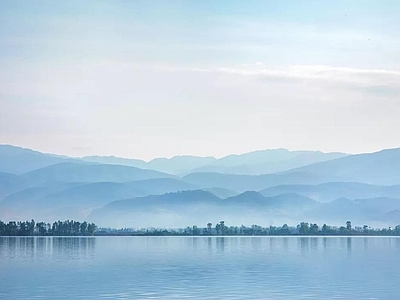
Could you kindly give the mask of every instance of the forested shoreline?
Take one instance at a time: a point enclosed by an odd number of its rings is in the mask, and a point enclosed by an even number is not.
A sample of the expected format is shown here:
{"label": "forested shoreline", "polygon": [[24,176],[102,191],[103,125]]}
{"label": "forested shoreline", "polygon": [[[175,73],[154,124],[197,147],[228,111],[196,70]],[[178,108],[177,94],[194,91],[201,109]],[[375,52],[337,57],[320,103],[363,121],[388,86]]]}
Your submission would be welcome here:
{"label": "forested shoreline", "polygon": [[0,220],[0,236],[93,236],[95,231],[97,228],[94,223],[83,222],[73,221],[75,220],[57,221],[52,223],[29,221],[11,221],[7,223]]}
{"label": "forested shoreline", "polygon": [[351,221],[347,221],[344,226],[330,226],[325,224],[320,227],[315,223],[302,222],[296,226],[287,226],[289,225],[263,227],[258,225],[244,226],[227,226],[224,221],[221,221],[214,226],[211,222],[204,227],[193,226],[184,228],[172,229],[149,228],[141,229],[123,228],[119,229],[109,228],[99,228],[94,235],[115,236],[121,235],[132,236],[293,236],[299,235],[304,236],[325,236],[330,235],[334,236],[338,235],[351,236],[400,236],[400,224],[394,227],[382,228],[372,228],[367,225],[353,227]]}
{"label": "forested shoreline", "polygon": [[98,228],[94,223],[80,222],[72,220],[58,221],[52,223],[29,221],[11,221],[7,223],[0,220],[0,236],[293,236],[291,235],[312,236],[341,235],[350,236],[400,236],[400,224],[394,227],[382,228],[372,228],[367,225],[353,227],[351,221],[347,221],[344,226],[330,226],[325,224],[321,227],[314,223],[302,222],[296,226],[287,226],[289,225],[263,227],[258,225],[244,226],[227,226],[223,220],[216,224],[208,223],[206,227],[190,226],[183,228],[168,229],[158,228],[144,228],[140,229],[126,228]]}

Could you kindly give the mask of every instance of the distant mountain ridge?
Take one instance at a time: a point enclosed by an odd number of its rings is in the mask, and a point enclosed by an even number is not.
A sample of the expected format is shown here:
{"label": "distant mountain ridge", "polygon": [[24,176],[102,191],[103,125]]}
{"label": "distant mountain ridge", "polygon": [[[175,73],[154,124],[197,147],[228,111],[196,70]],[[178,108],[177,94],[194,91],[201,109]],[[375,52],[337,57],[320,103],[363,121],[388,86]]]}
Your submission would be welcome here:
{"label": "distant mountain ridge", "polygon": [[[177,156],[172,158],[158,158],[148,162],[139,160],[114,157],[94,157],[80,159],[41,153],[33,150],[0,144],[0,219],[13,220],[36,218],[43,219],[77,219],[102,215],[101,221],[119,219],[121,226],[138,225],[158,221],[160,226],[195,224],[216,218],[237,223],[259,222],[260,224],[317,220],[323,222],[333,221],[342,224],[348,217],[362,223],[396,221],[400,216],[400,149],[388,149],[373,153],[350,155],[339,153],[324,153],[316,151],[289,151],[285,149],[263,150],[218,159],[211,157]],[[119,203],[129,203],[125,210],[117,212],[110,209],[115,201],[128,201]],[[198,172],[202,170],[213,170],[218,172]],[[258,172],[267,172],[263,174],[252,174]]]}
{"label": "distant mountain ridge", "polygon": [[286,149],[268,149],[266,150],[259,150],[242,154],[236,154],[230,155],[217,159],[213,157],[181,156],[175,156],[171,158],[156,158],[148,162],[142,160],[121,158],[110,156],[103,157],[97,156],[82,157],[83,161],[111,164],[119,164],[150,169],[177,175],[183,175],[195,172],[211,172],[244,175],[256,175],[279,172],[313,163],[325,161],[346,156],[349,154],[336,152],[330,153],[325,153],[318,151],[290,151]]}
{"label": "distant mountain ridge", "polygon": [[393,185],[400,184],[400,148],[396,148],[392,149],[386,149],[378,152],[352,155],[323,162],[316,163],[282,172],[282,174],[288,174],[298,172],[303,172],[316,174],[322,176],[328,175],[343,178],[343,181],[349,181],[366,183],[380,185]]}
{"label": "distant mountain ridge", "polygon": [[10,173],[19,175],[24,173],[48,166],[58,163],[72,161],[76,161],[76,159],[67,157],[50,154],[43,153],[29,149],[8,145],[0,145],[0,172]]}
{"label": "distant mountain ridge", "polygon": [[156,178],[173,178],[173,175],[151,170],[119,165],[95,164],[85,163],[65,162],[63,163],[55,164],[23,174],[21,177],[27,181],[37,184],[54,181],[69,182],[125,182],[137,180]]}

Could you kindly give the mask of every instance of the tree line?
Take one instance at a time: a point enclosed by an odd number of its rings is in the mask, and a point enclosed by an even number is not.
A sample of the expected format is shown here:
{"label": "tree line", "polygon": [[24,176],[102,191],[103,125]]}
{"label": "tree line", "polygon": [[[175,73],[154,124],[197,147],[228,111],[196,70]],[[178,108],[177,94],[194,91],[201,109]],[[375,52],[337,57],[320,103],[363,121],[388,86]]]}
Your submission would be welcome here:
{"label": "tree line", "polygon": [[347,221],[343,226],[330,226],[325,224],[321,227],[315,223],[302,222],[295,226],[287,226],[289,225],[263,227],[258,225],[244,226],[227,226],[224,221],[219,221],[214,227],[212,223],[208,223],[206,227],[190,226],[179,229],[160,229],[156,228],[136,229],[123,228],[119,229],[105,228],[100,228],[95,235],[126,235],[149,236],[173,236],[177,235],[186,236],[235,236],[239,235],[248,236],[260,236],[264,235],[279,236],[300,235],[319,236],[333,235],[360,236],[400,236],[400,226],[384,228],[372,228],[367,225],[353,227],[351,221]]}
{"label": "tree line", "polygon": [[0,220],[0,236],[92,236],[97,228],[94,223],[89,223],[85,221],[81,223],[77,221],[72,220],[60,221],[53,222],[52,224],[44,222],[35,222],[34,220],[28,221],[11,221],[7,223]]}

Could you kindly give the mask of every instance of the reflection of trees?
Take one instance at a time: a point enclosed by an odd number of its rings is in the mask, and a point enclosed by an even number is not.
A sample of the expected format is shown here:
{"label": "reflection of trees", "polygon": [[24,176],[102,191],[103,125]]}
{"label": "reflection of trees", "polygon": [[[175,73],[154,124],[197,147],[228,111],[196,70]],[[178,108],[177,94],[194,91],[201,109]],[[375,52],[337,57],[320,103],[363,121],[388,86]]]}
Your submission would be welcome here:
{"label": "reflection of trees", "polygon": [[225,250],[225,238],[223,237],[217,237],[216,240],[216,245],[218,250],[222,252]]}
{"label": "reflection of trees", "polygon": [[19,256],[37,258],[49,256],[67,258],[71,259],[88,258],[94,254],[96,238],[92,237],[4,237],[0,239],[0,253],[6,253],[10,256]]}

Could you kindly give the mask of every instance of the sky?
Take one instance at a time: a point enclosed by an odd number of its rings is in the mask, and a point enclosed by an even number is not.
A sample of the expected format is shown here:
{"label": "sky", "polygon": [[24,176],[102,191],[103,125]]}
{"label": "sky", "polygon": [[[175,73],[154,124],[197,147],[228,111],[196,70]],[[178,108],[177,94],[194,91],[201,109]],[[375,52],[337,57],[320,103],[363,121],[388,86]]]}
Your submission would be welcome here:
{"label": "sky", "polygon": [[72,156],[107,155],[146,159],[179,155],[220,156],[262,149],[286,148],[292,150],[320,150],[326,152],[338,151],[350,153],[370,152],[400,146],[400,1],[370,0],[340,1],[112,1],[25,1],[3,0],[0,4],[0,144],[11,144],[46,152]]}

